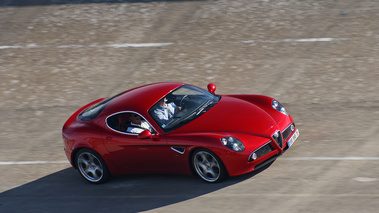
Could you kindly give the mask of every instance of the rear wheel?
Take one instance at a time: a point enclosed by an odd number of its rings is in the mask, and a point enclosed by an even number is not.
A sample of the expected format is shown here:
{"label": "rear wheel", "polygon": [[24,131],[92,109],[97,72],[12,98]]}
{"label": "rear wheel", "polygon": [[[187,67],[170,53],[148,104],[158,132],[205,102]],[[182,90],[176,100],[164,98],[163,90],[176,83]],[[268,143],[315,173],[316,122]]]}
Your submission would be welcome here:
{"label": "rear wheel", "polygon": [[76,155],[75,162],[80,174],[88,181],[92,183],[102,183],[109,179],[110,175],[110,174],[106,165],[104,161],[99,154],[98,154],[94,151],[90,149],[81,149]]}
{"label": "rear wheel", "polygon": [[220,159],[212,152],[208,150],[204,149],[202,149],[195,151],[195,152],[192,156],[192,163],[194,170],[197,174],[199,176],[204,180],[207,182],[219,182],[225,178],[226,176],[226,171],[224,166]]}

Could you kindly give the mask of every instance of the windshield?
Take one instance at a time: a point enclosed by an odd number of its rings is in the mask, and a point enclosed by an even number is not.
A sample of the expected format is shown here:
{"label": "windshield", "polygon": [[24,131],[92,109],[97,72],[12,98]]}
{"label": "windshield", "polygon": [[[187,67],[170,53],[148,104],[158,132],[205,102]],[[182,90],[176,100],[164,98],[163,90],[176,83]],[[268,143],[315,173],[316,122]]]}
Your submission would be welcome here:
{"label": "windshield", "polygon": [[178,128],[183,125],[188,123],[201,115],[207,111],[215,105],[219,101],[220,97],[202,89],[192,86],[188,85],[184,85],[175,90],[167,95],[156,103],[149,111],[149,113],[154,119],[164,132],[168,132]]}

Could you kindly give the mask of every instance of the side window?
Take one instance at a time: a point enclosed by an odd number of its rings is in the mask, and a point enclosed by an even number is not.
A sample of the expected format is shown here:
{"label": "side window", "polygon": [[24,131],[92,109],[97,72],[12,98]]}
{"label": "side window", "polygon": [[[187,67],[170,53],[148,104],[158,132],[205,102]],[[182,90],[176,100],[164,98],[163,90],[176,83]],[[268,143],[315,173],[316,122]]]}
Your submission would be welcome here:
{"label": "side window", "polygon": [[107,125],[111,128],[117,131],[126,132],[127,128],[127,127],[130,123],[130,113],[119,113],[114,115],[113,115],[107,118]]}
{"label": "side window", "polygon": [[133,112],[122,112],[124,113],[119,113],[111,116],[107,118],[107,125],[111,128],[115,130],[120,132],[124,132],[132,134],[138,134],[145,130],[148,130],[154,134],[156,133],[154,130],[147,121],[138,114]]}

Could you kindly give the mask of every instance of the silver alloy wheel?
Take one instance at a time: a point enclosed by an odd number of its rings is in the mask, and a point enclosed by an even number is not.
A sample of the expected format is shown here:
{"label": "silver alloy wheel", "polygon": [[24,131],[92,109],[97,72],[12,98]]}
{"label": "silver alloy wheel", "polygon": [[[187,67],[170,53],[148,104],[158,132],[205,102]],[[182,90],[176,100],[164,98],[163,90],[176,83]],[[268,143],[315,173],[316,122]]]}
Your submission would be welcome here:
{"label": "silver alloy wheel", "polygon": [[93,154],[89,152],[83,152],[78,156],[77,161],[77,165],[80,172],[88,181],[93,182],[98,182],[103,179],[104,171],[103,166],[100,160]]}
{"label": "silver alloy wheel", "polygon": [[200,151],[196,153],[195,154],[193,158],[193,164],[196,171],[201,178],[208,182],[215,182],[220,179],[221,172],[221,168],[219,163],[215,156],[212,154],[206,151]]}

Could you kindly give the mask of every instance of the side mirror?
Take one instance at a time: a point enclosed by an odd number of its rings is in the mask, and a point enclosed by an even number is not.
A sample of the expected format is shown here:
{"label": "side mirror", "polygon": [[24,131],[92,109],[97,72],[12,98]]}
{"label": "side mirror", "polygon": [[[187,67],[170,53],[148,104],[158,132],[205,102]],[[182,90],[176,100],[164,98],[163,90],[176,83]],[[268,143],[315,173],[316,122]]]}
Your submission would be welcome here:
{"label": "side mirror", "polygon": [[215,94],[216,86],[214,83],[209,83],[207,87],[209,92],[213,94]]}
{"label": "side mirror", "polygon": [[139,139],[147,139],[152,138],[152,133],[148,130],[144,130],[144,131],[140,133],[137,137]]}

